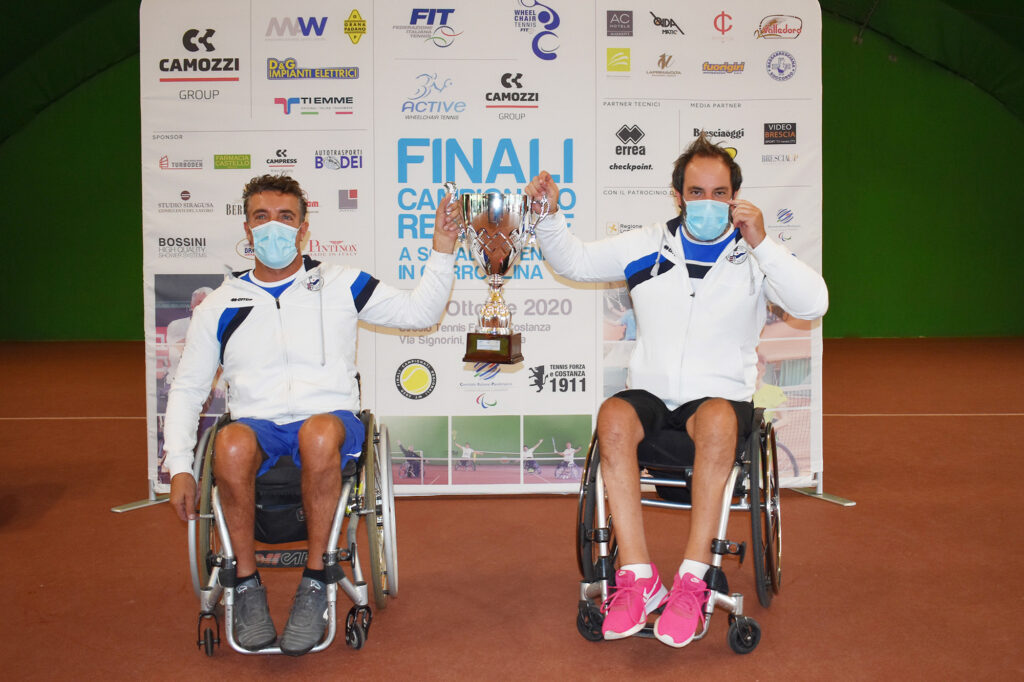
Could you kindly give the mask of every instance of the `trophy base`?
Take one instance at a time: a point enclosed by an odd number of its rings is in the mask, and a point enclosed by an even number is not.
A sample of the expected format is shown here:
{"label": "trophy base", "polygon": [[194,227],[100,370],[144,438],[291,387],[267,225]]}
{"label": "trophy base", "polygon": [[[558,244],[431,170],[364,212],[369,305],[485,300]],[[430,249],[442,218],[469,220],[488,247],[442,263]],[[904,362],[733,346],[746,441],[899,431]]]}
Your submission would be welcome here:
{"label": "trophy base", "polygon": [[467,334],[467,350],[463,358],[463,362],[484,362],[502,364],[516,364],[523,361],[523,356],[521,352],[521,333],[514,333],[509,335],[472,332]]}

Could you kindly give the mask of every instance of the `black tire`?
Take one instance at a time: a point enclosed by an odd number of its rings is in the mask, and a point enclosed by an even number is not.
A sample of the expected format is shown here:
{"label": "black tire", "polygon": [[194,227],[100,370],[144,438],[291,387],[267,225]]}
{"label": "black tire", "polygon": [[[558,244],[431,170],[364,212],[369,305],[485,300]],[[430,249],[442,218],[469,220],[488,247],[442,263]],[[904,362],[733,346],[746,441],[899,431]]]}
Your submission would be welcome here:
{"label": "black tire", "polygon": [[215,642],[213,632],[211,628],[207,627],[203,633],[203,648],[205,653],[208,657],[212,657],[214,654],[214,650]]}
{"label": "black tire", "polygon": [[354,650],[358,650],[362,648],[365,643],[366,635],[362,626],[357,623],[346,628],[346,644]]}
{"label": "black tire", "polygon": [[765,526],[766,508],[764,481],[765,475],[762,469],[764,463],[765,433],[762,429],[750,439],[754,447],[748,454],[750,459],[749,470],[749,491],[751,523],[751,547],[753,558],[755,585],[760,604],[766,608],[770,606],[773,594],[768,566],[770,549],[767,543],[767,534]]}
{"label": "black tire", "polygon": [[[194,545],[194,552],[190,568],[195,592],[198,598],[202,589],[208,587],[213,558],[220,552],[219,540],[217,535],[215,522],[212,517],[213,461],[216,432],[230,421],[228,415],[222,415],[204,435],[203,449],[201,453],[197,453],[197,460],[198,469],[193,468],[198,484],[198,508],[199,518],[190,524],[189,543]],[[194,539],[191,532],[195,533]]]}
{"label": "black tire", "polygon": [[758,646],[761,636],[761,630],[759,625],[754,619],[747,617],[739,617],[731,622],[728,632],[728,642],[731,649],[738,654],[747,654],[753,651]]}
{"label": "black tire", "polygon": [[589,641],[597,642],[603,640],[601,628],[603,621],[603,616],[596,605],[587,601],[581,600],[578,605],[577,628],[580,634]]}
{"label": "black tire", "polygon": [[765,473],[763,496],[765,500],[764,519],[765,539],[767,547],[765,568],[774,594],[779,594],[782,580],[782,528],[776,433],[769,423],[765,428],[764,446],[762,450],[762,469]]}
{"label": "black tire", "polygon": [[[369,416],[366,425],[367,452],[363,469],[363,493],[364,505],[367,510],[366,521],[371,571],[371,584],[375,603],[379,609],[384,609],[387,605],[385,578],[383,523],[381,503],[379,496],[379,479],[376,458],[374,453],[378,438],[373,417]],[[345,629],[347,638],[351,625]]]}

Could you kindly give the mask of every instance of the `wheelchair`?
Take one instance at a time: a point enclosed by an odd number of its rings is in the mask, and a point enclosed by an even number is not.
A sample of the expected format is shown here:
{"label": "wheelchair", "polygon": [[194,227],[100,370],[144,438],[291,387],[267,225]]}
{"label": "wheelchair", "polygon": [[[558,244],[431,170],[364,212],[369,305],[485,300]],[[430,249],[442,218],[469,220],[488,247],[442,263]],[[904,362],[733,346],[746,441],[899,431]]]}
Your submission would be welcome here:
{"label": "wheelchair", "polygon": [[[383,610],[398,593],[397,546],[390,446],[387,427],[375,424],[373,415],[367,409],[358,414],[367,434],[359,459],[348,463],[342,473],[342,488],[331,526],[324,561],[327,574],[328,623],[325,637],[311,651],[323,651],[333,642],[337,629],[336,605],[339,587],[353,603],[345,621],[345,639],[348,646],[359,650],[365,643],[372,621],[368,589],[358,557],[356,537],[360,519],[366,517],[372,591],[376,607]],[[243,649],[234,638],[233,627],[235,558],[213,473],[214,442],[217,430],[231,421],[229,415],[223,415],[203,433],[197,445],[193,472],[198,482],[198,519],[188,520],[188,547],[192,584],[200,605],[197,627],[197,646],[211,657],[220,643],[220,623],[223,618],[227,640],[232,649],[244,654],[281,654],[277,645],[254,651]],[[306,539],[301,494],[301,468],[279,465],[257,479],[255,537],[258,543],[291,543]],[[268,550],[256,548],[257,568],[304,567],[308,554],[308,549]],[[348,519],[344,544],[339,544],[344,520]],[[343,566],[347,562],[352,578],[347,577]]]}
{"label": "wheelchair", "polygon": [[[781,517],[775,435],[772,425],[763,420],[763,408],[754,411],[750,438],[740,448],[724,489],[717,535],[712,542],[712,562],[705,578],[710,593],[705,607],[703,628],[693,638],[700,640],[709,632],[712,613],[716,607],[729,611],[728,644],[737,655],[751,653],[760,642],[761,628],[754,619],[743,615],[743,594],[729,592],[728,584],[721,567],[724,555],[736,555],[741,565],[746,554],[746,542],[735,542],[726,537],[730,511],[749,511],[751,516],[751,542],[756,590],[760,604],[767,608],[781,587]],[[588,641],[602,641],[602,607],[614,585],[617,548],[612,520],[607,507],[596,432],[589,446],[579,490],[576,529],[578,566],[581,574],[577,619],[578,632]],[[661,431],[644,440],[638,449],[641,483],[655,486],[659,500],[646,493],[642,495],[642,505],[674,509],[691,509],[688,485],[692,479],[693,443],[679,432]],[[658,451],[682,454],[691,461],[691,466],[649,465],[644,462],[660,461],[654,456]],[[648,624],[637,635],[654,638],[652,625]]]}

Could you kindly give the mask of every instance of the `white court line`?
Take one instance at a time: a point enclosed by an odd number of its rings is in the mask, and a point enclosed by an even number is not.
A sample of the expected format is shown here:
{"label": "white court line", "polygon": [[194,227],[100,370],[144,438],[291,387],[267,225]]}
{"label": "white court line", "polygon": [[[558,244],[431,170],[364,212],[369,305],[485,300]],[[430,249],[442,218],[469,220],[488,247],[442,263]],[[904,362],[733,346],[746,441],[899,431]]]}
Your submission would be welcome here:
{"label": "white court line", "polygon": [[996,413],[823,413],[823,417],[979,417],[989,417],[1024,416],[1024,413],[1018,412],[1000,412]]}

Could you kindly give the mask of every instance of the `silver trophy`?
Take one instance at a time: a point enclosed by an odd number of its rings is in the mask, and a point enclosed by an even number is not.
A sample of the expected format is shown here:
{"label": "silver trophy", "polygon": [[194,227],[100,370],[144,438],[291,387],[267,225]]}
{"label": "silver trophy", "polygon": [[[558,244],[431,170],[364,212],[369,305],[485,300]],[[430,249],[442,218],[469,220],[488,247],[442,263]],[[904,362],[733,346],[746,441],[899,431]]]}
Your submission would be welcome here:
{"label": "silver trophy", "polygon": [[521,349],[521,334],[513,333],[510,321],[511,313],[503,298],[502,291],[505,276],[517,262],[524,247],[535,242],[535,226],[548,214],[548,200],[545,195],[541,200],[541,209],[533,223],[529,222],[531,199],[524,194],[501,193],[465,194],[459,197],[455,182],[447,182],[444,186],[458,212],[457,216],[460,222],[460,235],[478,266],[484,271],[489,289],[488,299],[479,313],[477,331],[467,334],[467,349],[463,362],[492,362],[500,364],[515,364],[523,360]]}

